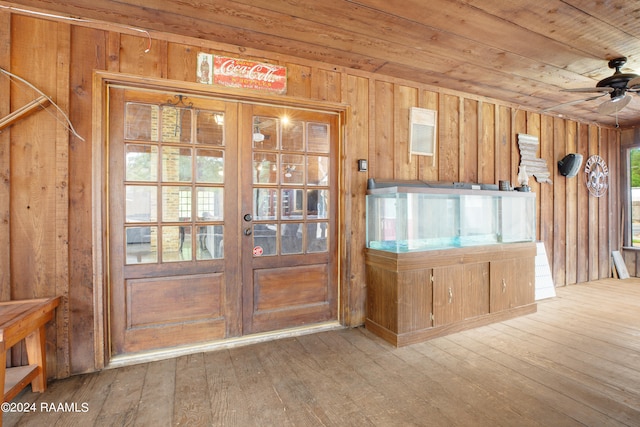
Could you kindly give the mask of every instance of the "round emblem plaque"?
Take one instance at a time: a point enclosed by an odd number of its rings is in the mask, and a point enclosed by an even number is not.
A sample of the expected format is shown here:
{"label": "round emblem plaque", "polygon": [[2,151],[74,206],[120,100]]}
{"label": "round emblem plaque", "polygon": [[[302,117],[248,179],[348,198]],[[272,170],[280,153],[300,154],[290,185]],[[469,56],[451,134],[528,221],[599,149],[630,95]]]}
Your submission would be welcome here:
{"label": "round emblem plaque", "polygon": [[606,193],[609,185],[609,172],[605,161],[599,155],[592,155],[587,160],[585,164],[584,175],[587,188],[592,195],[596,197],[601,197]]}

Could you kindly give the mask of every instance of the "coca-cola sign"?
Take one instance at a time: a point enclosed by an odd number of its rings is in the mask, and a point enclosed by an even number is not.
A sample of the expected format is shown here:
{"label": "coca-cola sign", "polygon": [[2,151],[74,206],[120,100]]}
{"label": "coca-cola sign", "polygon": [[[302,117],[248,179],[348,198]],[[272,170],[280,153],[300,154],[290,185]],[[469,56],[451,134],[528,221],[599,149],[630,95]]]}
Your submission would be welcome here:
{"label": "coca-cola sign", "polygon": [[214,56],[213,79],[213,83],[231,87],[261,90],[282,94],[286,93],[286,68],[281,66],[276,65],[220,56]]}

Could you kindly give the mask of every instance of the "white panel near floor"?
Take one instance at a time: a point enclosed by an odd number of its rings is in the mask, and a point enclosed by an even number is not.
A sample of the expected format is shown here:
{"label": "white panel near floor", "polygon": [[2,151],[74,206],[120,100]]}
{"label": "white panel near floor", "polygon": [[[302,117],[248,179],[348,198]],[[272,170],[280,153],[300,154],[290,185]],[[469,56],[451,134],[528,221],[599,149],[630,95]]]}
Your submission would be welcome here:
{"label": "white panel near floor", "polygon": [[543,242],[537,242],[537,253],[535,261],[536,278],[535,285],[535,301],[542,299],[554,297],[556,296],[555,287],[545,247]]}

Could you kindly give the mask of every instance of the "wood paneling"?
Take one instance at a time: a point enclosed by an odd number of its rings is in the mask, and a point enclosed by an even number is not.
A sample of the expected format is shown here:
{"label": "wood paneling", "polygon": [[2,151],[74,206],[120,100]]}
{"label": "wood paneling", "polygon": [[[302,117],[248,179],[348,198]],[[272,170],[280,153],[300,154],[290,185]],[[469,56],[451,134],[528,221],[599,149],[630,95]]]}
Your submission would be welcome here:
{"label": "wood paneling", "polygon": [[348,173],[354,170],[357,159],[371,159],[371,153],[369,149],[371,142],[368,119],[369,105],[369,91],[370,83],[368,79],[355,76],[347,76],[342,98],[350,107],[347,113],[345,131],[344,135],[342,172],[340,177],[341,187],[341,217],[346,219],[340,222],[341,232],[341,240],[339,244],[343,266],[340,273],[341,281],[340,285],[342,320],[345,324],[352,325],[358,324],[364,316],[364,310],[353,310],[352,307],[364,307],[366,299],[366,288],[367,284],[365,266],[362,260],[362,249],[365,245],[366,230],[365,225],[367,173]]}
{"label": "wood paneling", "polygon": [[[605,242],[600,242],[600,221],[598,205],[599,205],[599,199],[589,195],[588,206],[588,239],[589,247],[589,280],[595,280],[598,278],[600,265],[598,257],[600,253],[599,249],[600,244]],[[599,153],[599,145],[601,136],[600,129],[594,126],[590,126],[589,135],[588,156],[584,159],[586,162],[589,156]]]}
{"label": "wood paneling", "polygon": [[440,99],[438,118],[438,127],[439,131],[438,144],[438,180],[453,182],[461,180],[459,174],[460,172],[459,155],[461,143],[460,138],[460,114],[461,98],[453,95],[442,95]]}
{"label": "wood paneling", "polygon": [[[88,161],[92,156],[92,146],[90,137],[92,133],[92,122],[84,119],[92,107],[92,81],[94,68],[105,69],[109,58],[105,53],[108,35],[102,31],[74,26],[71,30],[72,43],[70,61],[73,65],[70,69],[69,83],[73,91],[69,105],[69,115],[76,129],[85,141],[72,136],[69,142],[69,272],[69,306],[73,308],[70,313],[70,324],[75,325],[92,325],[94,321],[93,305],[94,285],[92,258],[86,255],[92,252],[93,225],[92,220],[92,192],[91,188],[92,176],[91,168],[86,167]],[[85,372],[94,369],[94,347],[86,344],[93,339],[94,333],[90,328],[72,327],[70,331],[70,351],[74,356],[74,371]]]}
{"label": "wood paneling", "polygon": [[[577,256],[578,252],[577,247],[578,222],[577,199],[578,183],[580,179],[579,175],[573,178],[564,178],[559,175],[558,179],[565,179],[565,214],[566,236],[565,273],[566,271],[565,283],[576,283],[577,279]],[[574,122],[568,122],[566,128],[567,135],[565,151],[559,153],[559,159],[570,153],[576,153],[577,131],[577,124]]]}
{"label": "wood paneling", "polygon": [[[369,155],[372,161],[370,175],[382,180],[389,180],[394,179],[394,168],[390,166],[395,165],[395,153],[393,137],[394,116],[393,112],[394,104],[394,97],[393,95],[394,87],[393,83],[375,81],[373,98],[370,100],[371,110],[371,114],[369,117],[373,124],[373,134],[371,135],[374,145]],[[375,174],[371,173],[375,170]]]}
{"label": "wood paneling", "polygon": [[394,133],[393,137],[395,157],[396,155],[394,178],[400,180],[413,180],[417,179],[417,169],[416,162],[409,158],[409,112],[411,107],[417,106],[417,94],[418,90],[414,87],[400,86],[396,86],[394,93],[393,111],[394,123]]}
{"label": "wood paneling", "polygon": [[[588,190],[584,184],[584,179],[581,173],[576,176],[576,181],[579,182],[577,190],[577,209],[578,213],[577,218],[577,250],[576,279],[577,283],[589,281],[589,230],[590,226],[589,221],[589,195]],[[583,163],[588,158],[589,148],[589,141],[590,127],[585,124],[579,124],[577,153],[583,155]]]}
{"label": "wood paneling", "polygon": [[556,286],[564,286],[566,283],[565,266],[566,262],[566,226],[567,222],[566,213],[566,180],[558,173],[557,162],[555,159],[561,159],[566,153],[567,137],[566,132],[565,121],[558,119],[554,119],[554,130],[553,141],[548,150],[551,154],[547,159],[549,170],[553,171],[551,175],[553,180],[553,231],[554,235],[553,248],[553,271],[552,271]]}
{"label": "wood paneling", "polygon": [[[11,128],[0,131],[0,301],[10,300],[11,266],[10,231],[11,180],[10,175],[10,142]],[[6,13],[0,13],[0,67],[10,71],[11,22],[11,15]],[[11,98],[3,95],[0,99],[0,117],[4,117],[11,113]],[[6,94],[10,93],[10,80],[0,75],[0,93]]]}
{"label": "wood paneling", "polygon": [[[87,142],[72,137],[48,111],[34,114],[0,133],[0,294],[1,298],[42,297],[60,293],[69,299],[49,338],[50,356],[58,368],[49,371],[59,377],[95,369],[95,356],[99,356],[101,343],[94,347],[94,322],[106,314],[93,308],[97,290],[103,287],[92,256],[93,226],[92,217],[96,198],[91,183],[101,171],[91,171],[93,147],[100,147],[101,141],[92,141],[92,76],[94,71],[116,71],[134,76],[164,78],[194,84],[196,55],[201,51],[272,62],[288,67],[288,100],[330,101],[347,105],[341,150],[340,209],[341,322],[354,327],[364,322],[367,281],[364,262],[366,178],[460,181],[476,181],[495,184],[501,179],[516,184],[520,155],[517,145],[517,133],[529,133],[540,137],[540,157],[546,160],[554,183],[528,182],[537,196],[538,234],[547,249],[556,285],[577,283],[609,276],[609,250],[619,247],[619,194],[613,190],[600,200],[588,195],[580,175],[570,180],[557,175],[557,161],[567,153],[598,154],[608,161],[612,185],[618,185],[620,130],[533,113],[487,98],[446,90],[372,72],[383,64],[363,61],[357,54],[343,62],[358,65],[360,70],[339,68],[342,63],[320,63],[289,55],[274,55],[251,46],[233,46],[182,37],[178,43],[172,35],[154,34],[149,53],[147,37],[97,27],[70,25],[0,11],[0,65],[25,78],[56,99],[69,113],[73,124]],[[408,109],[415,106],[438,110],[437,152],[435,159],[423,156],[408,157]],[[0,87],[11,96],[0,98],[0,113],[10,113],[32,99],[29,93],[1,78]],[[357,172],[356,159],[369,159],[369,172]],[[228,28],[220,28],[222,40],[229,34]],[[331,52],[335,47],[317,48]]]}

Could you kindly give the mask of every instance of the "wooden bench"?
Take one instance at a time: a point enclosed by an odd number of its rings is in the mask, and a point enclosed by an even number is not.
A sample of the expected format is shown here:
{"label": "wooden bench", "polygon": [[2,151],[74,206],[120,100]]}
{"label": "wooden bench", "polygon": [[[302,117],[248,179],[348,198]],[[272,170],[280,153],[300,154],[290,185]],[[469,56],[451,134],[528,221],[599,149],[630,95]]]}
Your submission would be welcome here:
{"label": "wooden bench", "polygon": [[[0,302],[0,384],[4,384],[4,393],[3,402],[10,402],[29,382],[34,392],[44,392],[47,384],[46,363],[46,343],[45,324],[53,318],[55,308],[59,305],[61,297]],[[24,339],[25,341],[28,360],[29,365],[10,368],[6,368],[6,356],[7,350]]]}

